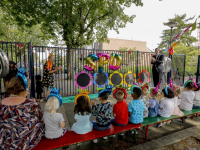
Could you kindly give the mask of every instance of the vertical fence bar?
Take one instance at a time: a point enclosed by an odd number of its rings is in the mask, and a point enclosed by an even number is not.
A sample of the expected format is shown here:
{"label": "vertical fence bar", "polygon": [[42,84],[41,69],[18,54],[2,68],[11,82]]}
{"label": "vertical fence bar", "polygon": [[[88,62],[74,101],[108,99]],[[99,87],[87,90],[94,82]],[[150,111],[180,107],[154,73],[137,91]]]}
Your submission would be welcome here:
{"label": "vertical fence bar", "polygon": [[136,69],[136,78],[138,82],[138,64],[139,60],[138,62],[139,58],[139,51],[137,51],[137,62],[136,66],[137,64]]}
{"label": "vertical fence bar", "polygon": [[200,61],[200,55],[198,55],[198,59],[197,70],[196,79],[196,83],[200,82],[199,81],[199,73]]}
{"label": "vertical fence bar", "polygon": [[29,42],[28,45],[28,50],[30,58],[29,61],[30,59],[30,72],[31,86],[31,90],[30,97],[35,97],[35,89],[34,74],[34,62],[33,58],[34,60],[33,53],[31,46],[31,42]]}
{"label": "vertical fence bar", "polygon": [[184,84],[185,72],[185,67],[186,59],[186,55],[184,55],[184,66],[183,79],[183,86]]}

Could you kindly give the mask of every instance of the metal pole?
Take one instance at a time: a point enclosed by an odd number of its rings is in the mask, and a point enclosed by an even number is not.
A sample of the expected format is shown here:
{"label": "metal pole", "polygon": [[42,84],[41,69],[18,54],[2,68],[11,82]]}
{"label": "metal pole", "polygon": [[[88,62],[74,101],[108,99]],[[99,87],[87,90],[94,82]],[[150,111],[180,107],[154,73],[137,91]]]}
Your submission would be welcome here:
{"label": "metal pole", "polygon": [[29,65],[30,65],[29,69],[30,67],[30,72],[31,86],[31,90],[30,97],[36,98],[35,97],[35,89],[34,74],[34,65],[33,56],[33,52],[31,46],[31,42],[29,42],[28,45],[29,57],[30,57],[29,61],[30,59]]}
{"label": "metal pole", "polygon": [[[169,48],[171,47],[172,41],[172,28],[174,27],[171,27],[170,41]],[[169,71],[167,80],[168,84],[171,77],[171,71]],[[169,55],[169,57],[172,61],[172,55]]]}
{"label": "metal pole", "polygon": [[199,73],[200,61],[200,56],[199,54],[198,59],[197,71],[196,78],[196,83],[198,83]]}
{"label": "metal pole", "polygon": [[184,82],[185,72],[185,67],[186,59],[186,55],[184,55],[184,66],[183,79],[183,84],[184,86]]}

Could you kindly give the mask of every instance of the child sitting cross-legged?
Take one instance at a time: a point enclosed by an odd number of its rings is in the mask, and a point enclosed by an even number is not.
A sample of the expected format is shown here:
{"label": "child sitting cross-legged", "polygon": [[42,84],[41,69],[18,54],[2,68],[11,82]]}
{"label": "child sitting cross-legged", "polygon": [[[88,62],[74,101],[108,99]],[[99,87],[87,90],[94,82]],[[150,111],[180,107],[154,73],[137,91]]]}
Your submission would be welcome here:
{"label": "child sitting cross-legged", "polygon": [[192,110],[193,106],[193,100],[195,96],[195,94],[193,90],[194,86],[194,84],[192,79],[190,76],[189,81],[188,79],[184,85],[184,91],[182,91],[179,97],[180,99],[181,97],[181,101],[179,107],[181,110],[190,111]]}
{"label": "child sitting cross-legged", "polygon": [[117,101],[117,102],[113,107],[113,116],[116,117],[111,120],[113,125],[119,126],[123,126],[127,124],[128,124],[129,117],[128,116],[128,108],[127,104],[125,100],[127,96],[127,93],[125,89],[120,88],[116,88],[113,92],[113,96]]}
{"label": "child sitting cross-legged", "polygon": [[76,123],[74,123],[71,129],[73,131],[78,134],[85,134],[92,131],[93,127],[93,125],[90,121],[91,112],[90,99],[88,95],[89,92],[86,90],[82,90],[80,94],[78,94],[75,98],[75,106],[74,110]]}
{"label": "child sitting cross-legged", "polygon": [[152,97],[149,101],[149,109],[148,107],[149,112],[148,116],[150,117],[154,117],[158,115],[159,105],[159,101],[162,99],[163,95],[161,91],[159,89],[160,84],[158,84],[156,88],[151,88],[150,91],[150,96]]}
{"label": "child sitting cross-legged", "polygon": [[65,125],[64,119],[62,114],[58,113],[56,113],[56,111],[62,104],[62,98],[59,93],[59,90],[53,88],[50,92],[49,96],[47,97],[47,101],[45,105],[45,111],[44,111],[42,120],[44,121],[45,125],[45,137],[49,139],[57,139],[63,136],[67,131],[67,130],[65,127],[64,129]]}
{"label": "child sitting cross-legged", "polygon": [[[101,131],[109,129],[111,125],[111,119],[112,109],[112,105],[107,100],[109,95],[111,94],[112,90],[112,86],[109,85],[105,87],[107,88],[99,91],[98,98],[101,103],[100,104],[96,104],[94,100],[91,102],[92,106],[92,115],[95,116],[96,116],[96,121],[92,121],[93,125],[93,126],[96,130],[100,130]],[[96,139],[92,141],[95,143],[97,143],[97,139]],[[103,139],[107,139],[107,137],[103,137]]]}
{"label": "child sitting cross-legged", "polygon": [[[200,108],[200,84],[197,84],[197,87],[194,87],[194,93],[195,93],[195,96],[193,101],[193,109],[197,109]],[[197,88],[198,87],[198,88]]]}
{"label": "child sitting cross-legged", "polygon": [[142,92],[141,88],[135,85],[132,85],[131,90],[131,96],[133,97],[133,101],[130,102],[128,108],[129,122],[135,124],[139,124],[143,122],[143,112],[145,108],[143,101],[141,99]]}

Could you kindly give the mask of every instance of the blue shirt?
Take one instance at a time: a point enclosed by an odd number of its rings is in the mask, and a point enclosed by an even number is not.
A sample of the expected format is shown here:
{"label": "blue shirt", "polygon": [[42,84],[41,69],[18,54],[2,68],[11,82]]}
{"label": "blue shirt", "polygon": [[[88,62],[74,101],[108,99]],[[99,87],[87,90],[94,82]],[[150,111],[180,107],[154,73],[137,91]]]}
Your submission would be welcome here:
{"label": "blue shirt", "polygon": [[97,104],[97,106],[92,106],[92,114],[93,116],[97,116],[96,119],[97,125],[101,127],[105,127],[110,125],[111,123],[112,106],[110,103],[111,102],[107,102],[107,103],[104,104],[104,103]]}
{"label": "blue shirt", "polygon": [[138,124],[143,122],[143,112],[145,108],[144,103],[142,100],[133,100],[133,101],[129,103],[128,110],[128,112],[131,112],[131,117],[130,115],[129,120],[131,123]]}
{"label": "blue shirt", "polygon": [[151,104],[149,108],[148,107],[149,112],[148,116],[150,117],[154,117],[158,115],[159,105],[158,101],[155,99],[153,98],[149,100],[149,104]]}

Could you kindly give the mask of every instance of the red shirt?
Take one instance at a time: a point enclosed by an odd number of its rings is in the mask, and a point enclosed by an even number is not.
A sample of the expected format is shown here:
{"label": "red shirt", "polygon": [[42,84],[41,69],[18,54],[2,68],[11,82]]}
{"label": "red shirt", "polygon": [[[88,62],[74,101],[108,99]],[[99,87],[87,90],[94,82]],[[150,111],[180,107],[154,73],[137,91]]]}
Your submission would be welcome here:
{"label": "red shirt", "polygon": [[113,108],[113,114],[116,114],[115,121],[116,123],[123,124],[127,124],[129,119],[128,114],[128,106],[126,102],[124,101],[120,101],[116,103]]}

